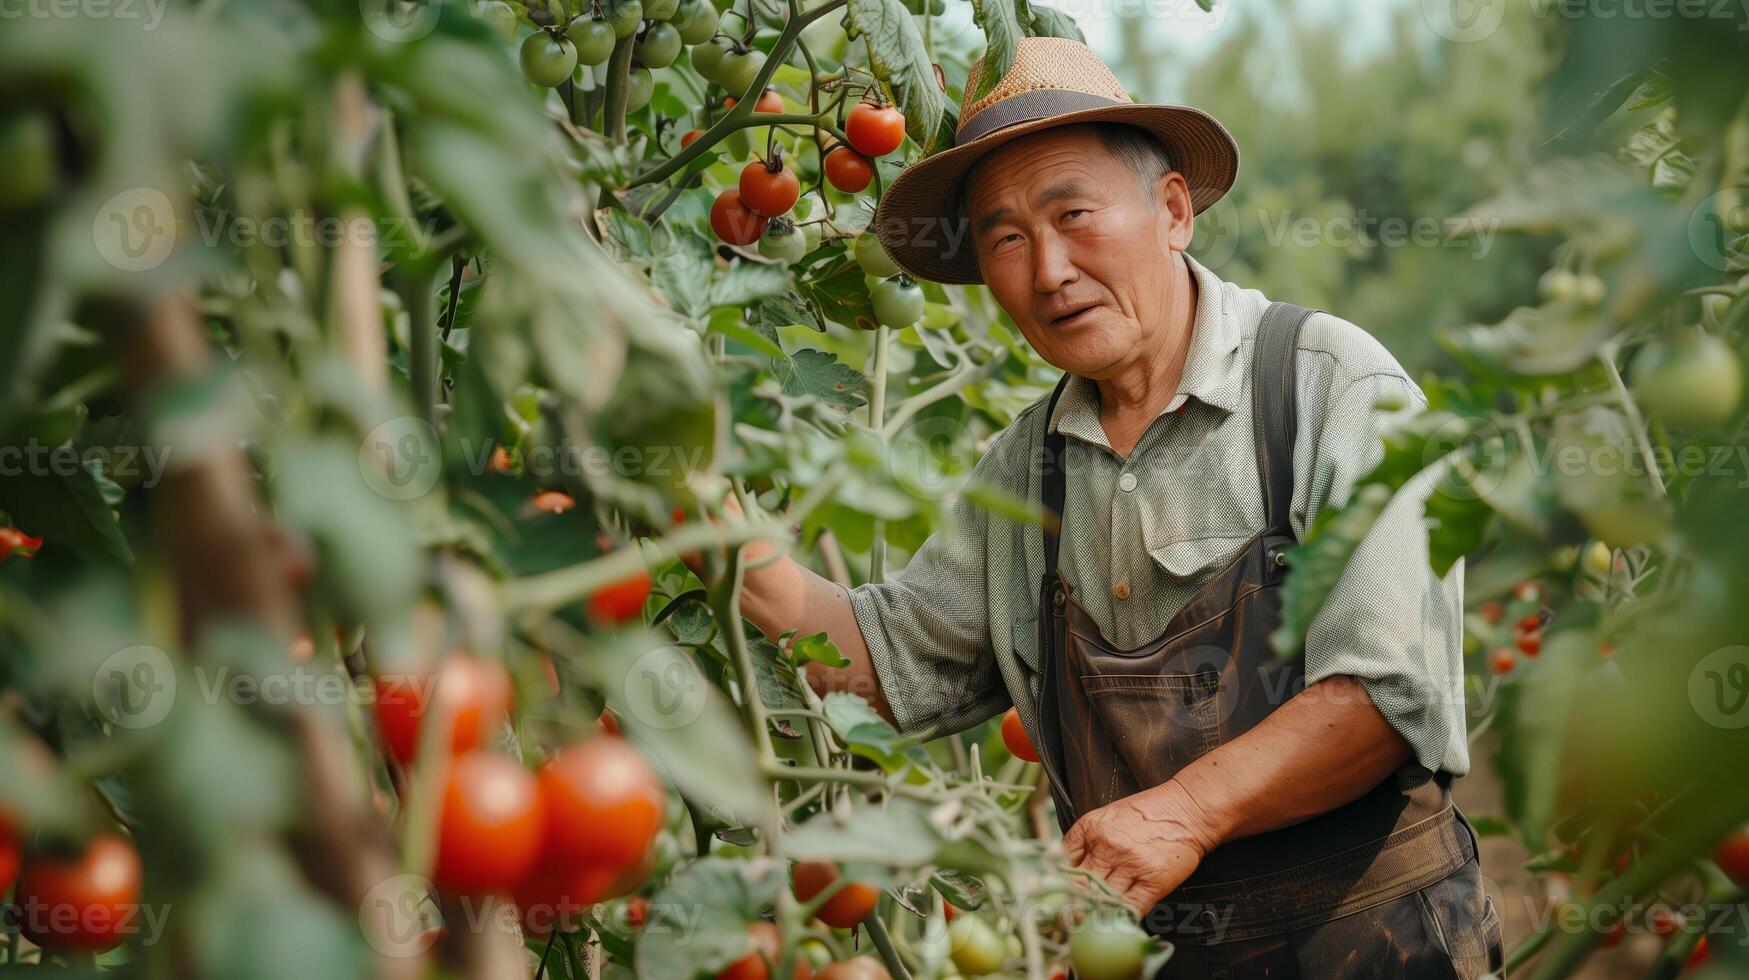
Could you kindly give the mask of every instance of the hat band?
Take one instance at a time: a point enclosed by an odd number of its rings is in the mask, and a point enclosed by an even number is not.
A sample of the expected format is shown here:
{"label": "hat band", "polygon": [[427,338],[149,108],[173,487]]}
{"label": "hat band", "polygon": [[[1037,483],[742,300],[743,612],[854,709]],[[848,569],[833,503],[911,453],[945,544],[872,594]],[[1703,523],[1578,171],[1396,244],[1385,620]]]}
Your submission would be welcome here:
{"label": "hat band", "polygon": [[1077,111],[1126,104],[1109,98],[1079,91],[1059,89],[1035,89],[1018,94],[995,103],[964,122],[956,134],[955,145],[963,145],[1008,126]]}

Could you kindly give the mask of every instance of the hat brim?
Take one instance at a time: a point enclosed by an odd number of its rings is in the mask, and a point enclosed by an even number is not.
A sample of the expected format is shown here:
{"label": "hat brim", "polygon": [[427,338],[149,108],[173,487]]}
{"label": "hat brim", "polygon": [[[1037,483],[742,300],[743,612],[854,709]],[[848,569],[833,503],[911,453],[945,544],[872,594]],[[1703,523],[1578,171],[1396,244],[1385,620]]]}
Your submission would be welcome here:
{"label": "hat brim", "polygon": [[898,267],[914,278],[949,284],[983,283],[970,233],[955,214],[948,213],[958,184],[979,159],[1004,144],[1042,130],[1079,123],[1108,122],[1134,125],[1155,135],[1166,147],[1174,169],[1184,176],[1197,215],[1223,197],[1235,182],[1239,161],[1238,147],[1229,132],[1211,115],[1189,106],[1126,103],[1046,116],[1002,128],[971,141],[934,154],[903,170],[885,190],[872,224],[885,251]]}

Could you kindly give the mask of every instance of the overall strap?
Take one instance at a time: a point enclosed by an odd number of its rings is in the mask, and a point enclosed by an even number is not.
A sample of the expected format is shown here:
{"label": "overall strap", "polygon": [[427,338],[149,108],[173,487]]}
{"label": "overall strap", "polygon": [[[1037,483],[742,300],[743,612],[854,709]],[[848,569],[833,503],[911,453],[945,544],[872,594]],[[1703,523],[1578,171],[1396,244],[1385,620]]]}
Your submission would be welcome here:
{"label": "overall strap", "polygon": [[1256,462],[1266,507],[1265,533],[1292,536],[1290,516],[1294,487],[1293,458],[1295,435],[1297,428],[1296,369],[1298,338],[1302,327],[1314,310],[1276,301],[1265,310],[1258,327],[1253,349],[1253,404]]}
{"label": "overall strap", "polygon": [[1065,475],[1064,471],[1065,437],[1059,432],[1050,430],[1050,420],[1056,405],[1070,378],[1070,374],[1065,372],[1050,396],[1044,416],[1045,434],[1044,445],[1043,502],[1046,512],[1044,529],[1045,565],[1043,580],[1048,583],[1055,578],[1058,562],[1061,521],[1065,500]]}

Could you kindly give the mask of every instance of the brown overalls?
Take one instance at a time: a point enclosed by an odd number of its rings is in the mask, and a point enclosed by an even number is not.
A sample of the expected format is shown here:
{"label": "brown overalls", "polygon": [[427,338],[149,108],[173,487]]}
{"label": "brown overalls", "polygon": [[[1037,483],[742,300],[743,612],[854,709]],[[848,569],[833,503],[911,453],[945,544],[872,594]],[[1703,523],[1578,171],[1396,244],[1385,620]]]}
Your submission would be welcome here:
{"label": "brown overalls", "polygon": [[[1175,616],[1162,636],[1136,649],[1120,649],[1107,642],[1057,569],[1058,534],[1047,528],[1039,623],[1043,678],[1040,752],[1065,832],[1081,814],[1164,782],[1201,755],[1243,734],[1305,685],[1303,651],[1282,659],[1267,641],[1280,622],[1279,587],[1287,570],[1282,550],[1294,541],[1288,516],[1293,493],[1293,439],[1296,428],[1295,359],[1299,329],[1311,311],[1276,302],[1264,314],[1253,349],[1253,395],[1258,471],[1266,502],[1265,528]],[[1474,831],[1450,800],[1448,772],[1434,774],[1412,761],[1353,803],[1288,827],[1221,845],[1210,852],[1189,879],[1153,907],[1142,925],[1174,943],[1177,951],[1156,978],[1474,978],[1501,967],[1502,953],[1498,914],[1482,889]],[[1062,514],[1064,436],[1047,433],[1044,501],[1051,514]],[[1047,420],[1064,386],[1060,382],[1047,409]]]}

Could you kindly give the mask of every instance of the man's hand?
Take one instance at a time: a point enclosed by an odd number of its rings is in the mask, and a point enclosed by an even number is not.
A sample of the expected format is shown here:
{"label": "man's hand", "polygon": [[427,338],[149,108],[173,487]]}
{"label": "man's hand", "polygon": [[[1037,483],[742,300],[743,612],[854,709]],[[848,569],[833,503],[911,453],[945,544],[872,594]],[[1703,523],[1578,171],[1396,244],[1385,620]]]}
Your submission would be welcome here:
{"label": "man's hand", "polygon": [[1126,902],[1141,917],[1192,873],[1209,850],[1218,843],[1201,809],[1180,784],[1171,779],[1157,787],[1127,797],[1085,814],[1072,826],[1064,840],[1065,853],[1073,864],[1098,874],[1125,897]]}

